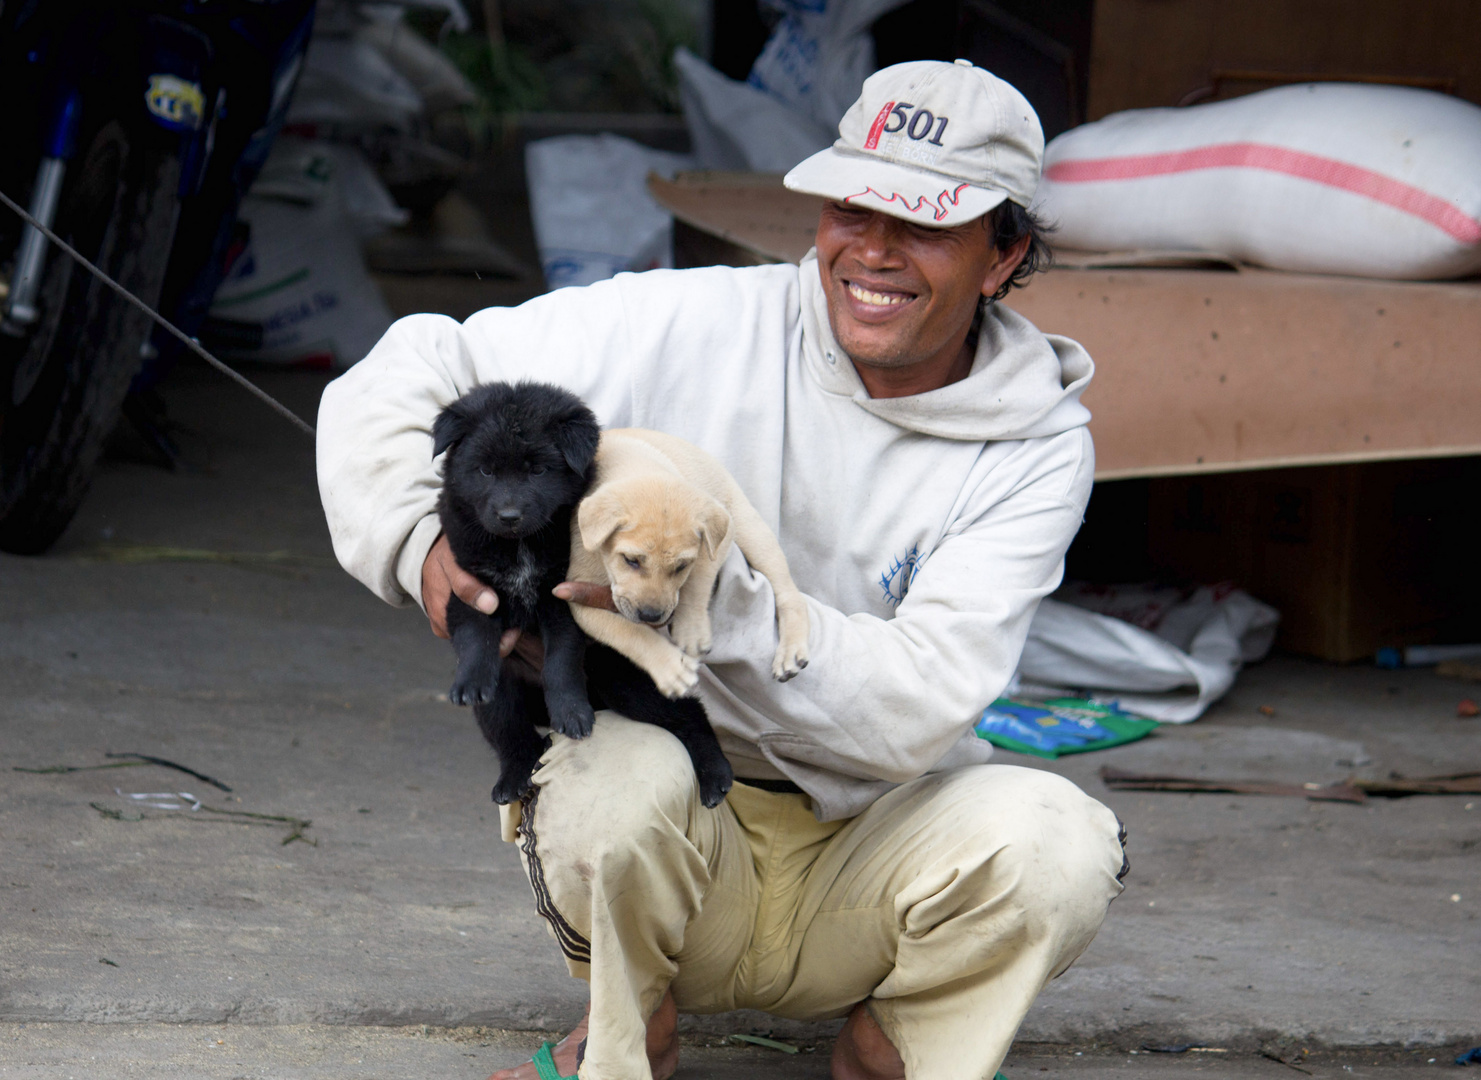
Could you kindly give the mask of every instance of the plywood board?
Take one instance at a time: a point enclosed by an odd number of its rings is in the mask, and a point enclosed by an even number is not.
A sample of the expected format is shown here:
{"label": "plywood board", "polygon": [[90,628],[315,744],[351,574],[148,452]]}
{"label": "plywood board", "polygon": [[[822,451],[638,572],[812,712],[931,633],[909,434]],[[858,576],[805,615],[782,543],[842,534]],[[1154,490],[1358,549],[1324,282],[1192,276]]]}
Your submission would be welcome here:
{"label": "plywood board", "polygon": [[1289,274],[1247,269],[1237,273],[1190,270],[1059,270],[1039,276],[1007,302],[1045,331],[1073,337],[1088,348],[1098,367],[1084,400],[1092,410],[1099,479],[1481,453],[1481,283],[1405,283]]}
{"label": "plywood board", "polygon": [[790,191],[781,185],[781,176],[768,174],[713,172],[689,172],[670,181],[651,173],[647,185],[654,198],[681,222],[743,248],[772,262],[798,262],[812,246],[823,198]]}

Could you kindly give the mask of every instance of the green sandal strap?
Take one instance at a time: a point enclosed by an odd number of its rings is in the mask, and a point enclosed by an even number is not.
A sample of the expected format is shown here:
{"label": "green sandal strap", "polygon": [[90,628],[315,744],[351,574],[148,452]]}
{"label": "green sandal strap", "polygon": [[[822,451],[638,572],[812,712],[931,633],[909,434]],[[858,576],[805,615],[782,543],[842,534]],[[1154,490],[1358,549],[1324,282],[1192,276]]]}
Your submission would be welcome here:
{"label": "green sandal strap", "polygon": [[555,1044],[546,1041],[533,1055],[532,1061],[535,1066],[540,1080],[576,1080],[576,1077],[562,1077],[554,1061],[552,1049]]}

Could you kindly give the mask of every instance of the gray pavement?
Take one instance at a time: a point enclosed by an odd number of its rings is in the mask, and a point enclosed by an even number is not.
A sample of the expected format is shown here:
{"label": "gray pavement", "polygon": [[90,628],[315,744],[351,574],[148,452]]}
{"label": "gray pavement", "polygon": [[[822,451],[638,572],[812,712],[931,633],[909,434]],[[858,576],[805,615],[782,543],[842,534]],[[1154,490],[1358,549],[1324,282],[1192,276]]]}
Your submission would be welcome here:
{"label": "gray pavement", "polygon": [[[0,1025],[0,1080],[78,1080],[89,1076],[253,1080],[481,1080],[492,1071],[527,1061],[542,1037],[482,1028],[275,1026],[168,1024],[57,1024]],[[1422,1080],[1428,1071],[1456,1072],[1449,1058],[1428,1052],[1302,1054],[1297,1050],[1280,1061],[1256,1055],[1236,1055],[1219,1048],[1194,1049],[1179,1055],[1019,1045],[1002,1066],[1010,1080],[1200,1080],[1294,1080],[1298,1074],[1318,1080]],[[796,1054],[736,1045],[722,1037],[686,1038],[676,1080],[827,1080],[830,1045],[802,1042]]]}
{"label": "gray pavement", "polygon": [[[184,371],[166,388],[189,466],[174,474],[121,459],[107,463],[83,512],[51,556],[0,561],[0,1079],[74,1075],[94,1053],[169,1076],[482,1075],[531,1051],[539,1040],[492,1029],[557,1030],[580,1016],[584,987],[569,978],[534,909],[513,848],[500,843],[489,791],[496,768],[466,713],[441,701],[453,658],[416,611],[387,608],[334,566],[320,514],[308,441],[209,372]],[[1481,768],[1481,722],[1455,719],[1456,700],[1477,690],[1423,671],[1387,672],[1278,659],[1253,668],[1205,719],[1133,745],[1052,765],[1113,807],[1130,828],[1131,879],[1095,943],[1039,1000],[1021,1031],[1025,1042],[1132,1050],[1146,1043],[1194,1043],[1239,1052],[1402,1045],[1451,1049],[1481,1043],[1481,797],[1425,797],[1356,806],[1267,797],[1107,792],[1094,773],[1102,765],[1308,782],[1395,770],[1412,775]],[[768,1075],[825,1076],[825,1057],[695,1047],[696,1075],[754,1075],[759,1052]],[[695,1039],[746,1030],[817,1042],[832,1029],[741,1014],[685,1021]],[[230,793],[156,765],[41,775],[12,769],[108,764],[107,752],[160,755],[222,780]],[[310,373],[258,372],[265,384],[310,416],[323,378]],[[1261,1058],[1204,1058],[1214,1073],[1279,1077],[1291,1070]],[[128,795],[186,791],[203,803],[199,811],[145,807]],[[1143,1055],[1113,1059],[1134,1071],[1191,1068],[1189,1055],[1164,1066]],[[292,842],[293,825],[240,813],[311,820]],[[1410,1068],[1425,1058],[1385,1058],[1381,1069]],[[1331,1069],[1380,1068],[1344,1059]]]}

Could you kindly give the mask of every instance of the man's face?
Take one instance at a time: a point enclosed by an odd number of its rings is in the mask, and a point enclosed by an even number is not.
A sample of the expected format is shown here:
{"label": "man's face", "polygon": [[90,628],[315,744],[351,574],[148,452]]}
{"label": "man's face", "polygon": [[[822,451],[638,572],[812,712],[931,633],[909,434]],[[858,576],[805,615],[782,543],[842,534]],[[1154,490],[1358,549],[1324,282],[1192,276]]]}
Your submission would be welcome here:
{"label": "man's face", "polygon": [[818,259],[834,337],[858,366],[887,369],[907,368],[960,350],[980,299],[995,292],[1021,259],[1023,250],[997,251],[984,219],[949,228],[927,228],[875,211],[830,200],[822,211],[816,236]]}

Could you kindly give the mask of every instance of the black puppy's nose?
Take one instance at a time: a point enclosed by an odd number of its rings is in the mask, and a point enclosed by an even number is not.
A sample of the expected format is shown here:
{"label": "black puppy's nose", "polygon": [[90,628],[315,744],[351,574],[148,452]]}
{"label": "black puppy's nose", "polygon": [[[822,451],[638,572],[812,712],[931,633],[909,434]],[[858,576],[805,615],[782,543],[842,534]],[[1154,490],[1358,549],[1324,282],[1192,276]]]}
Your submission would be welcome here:
{"label": "black puppy's nose", "polygon": [[665,620],[665,613],[658,609],[640,609],[637,613],[641,622],[651,625],[659,625]]}
{"label": "black puppy's nose", "polygon": [[520,510],[511,508],[498,511],[498,517],[501,522],[511,525],[517,524],[522,519],[522,514]]}

